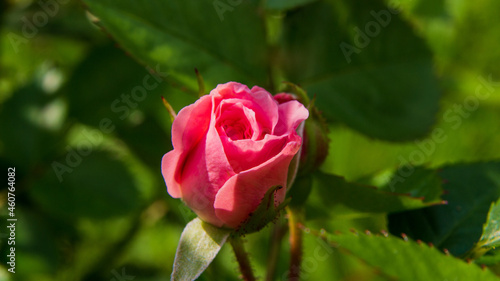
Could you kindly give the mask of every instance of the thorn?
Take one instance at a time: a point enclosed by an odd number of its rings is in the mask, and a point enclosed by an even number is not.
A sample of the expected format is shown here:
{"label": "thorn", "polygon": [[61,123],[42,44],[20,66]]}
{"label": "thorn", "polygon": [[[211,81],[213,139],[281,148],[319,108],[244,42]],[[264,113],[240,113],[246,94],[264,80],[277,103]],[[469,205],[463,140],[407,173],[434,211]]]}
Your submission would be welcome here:
{"label": "thorn", "polygon": [[350,228],[350,230],[349,231],[355,235],[356,235],[357,237],[358,233],[354,228]]}
{"label": "thorn", "polygon": [[296,227],[302,230],[305,229],[305,225],[299,222],[295,225],[298,226]]}
{"label": "thorn", "polygon": [[416,240],[417,244],[422,245],[423,241],[422,243],[422,240],[418,239]]}
{"label": "thorn", "polygon": [[198,93],[199,97],[201,97],[205,95],[205,86],[204,81],[202,77],[197,68],[194,69],[197,77],[197,79],[199,91]]}
{"label": "thorn", "polygon": [[386,230],[382,230],[380,231],[383,236],[387,238],[388,236],[389,238],[389,234]]}
{"label": "thorn", "polygon": [[442,199],[441,204],[446,205],[448,204],[448,201],[447,200],[443,200]]}
{"label": "thorn", "polygon": [[328,242],[331,246],[335,248],[339,248],[340,244],[336,242],[328,241]]}
{"label": "thorn", "polygon": [[405,233],[401,233],[401,236],[405,242],[408,242],[408,237]]}
{"label": "thorn", "polygon": [[343,233],[341,231],[337,230],[333,232],[335,233],[333,234],[338,235],[342,235]]}
{"label": "thorn", "polygon": [[470,264],[472,263],[472,259],[471,258],[467,258],[466,261],[469,265]]}
{"label": "thorn", "polygon": [[321,228],[323,229],[320,229],[319,234],[318,236],[322,238],[322,239],[326,239],[327,237],[326,238],[327,233],[325,229]]}
{"label": "thorn", "polygon": [[442,184],[446,184],[449,183],[449,180],[446,179],[442,179],[441,183],[442,181]]}
{"label": "thorn", "polygon": [[433,244],[429,242],[428,245],[431,249],[432,248],[435,246]]}
{"label": "thorn", "polygon": [[484,264],[481,264],[481,268],[484,272],[487,268],[488,267]]}
{"label": "thorn", "polygon": [[372,234],[369,230],[365,230],[365,234],[369,236],[373,235]]}
{"label": "thorn", "polygon": [[448,256],[450,256],[450,253],[448,249],[443,249],[444,254]]}
{"label": "thorn", "polygon": [[166,100],[163,96],[161,96],[163,103],[169,113],[171,118],[171,122],[173,123],[173,122],[177,116],[177,115],[172,107]]}

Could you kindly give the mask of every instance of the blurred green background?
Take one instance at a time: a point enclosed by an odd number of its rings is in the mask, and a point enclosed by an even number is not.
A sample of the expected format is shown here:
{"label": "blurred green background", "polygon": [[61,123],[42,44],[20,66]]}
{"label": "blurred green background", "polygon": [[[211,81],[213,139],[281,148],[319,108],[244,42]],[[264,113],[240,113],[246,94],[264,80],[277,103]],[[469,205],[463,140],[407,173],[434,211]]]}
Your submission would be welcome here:
{"label": "blurred green background", "polygon": [[[7,273],[7,229],[1,229],[0,280],[169,280],[176,248],[182,229],[194,214],[167,193],[160,169],[161,156],[170,150],[170,118],[159,97],[164,96],[177,111],[197,99],[195,67],[204,75],[208,89],[231,80],[265,87],[274,94],[285,89],[281,81],[297,82],[307,90],[330,123],[330,150],[321,171],[342,176],[350,181],[377,184],[401,166],[408,163],[434,168],[447,164],[500,160],[500,3],[494,0],[466,1],[425,0],[377,1],[245,1],[217,6],[215,1],[40,1],[20,0],[0,2],[0,167],[6,177],[8,167],[16,167],[16,274]],[[356,258],[336,249],[327,261],[320,262],[303,278],[311,280],[389,280]],[[382,213],[329,220],[327,231],[369,230],[376,232],[387,228],[387,216]],[[225,247],[200,280],[238,280],[237,265],[229,247]],[[251,257],[258,276],[264,276],[272,227],[267,227],[261,232],[247,236]],[[378,21],[375,15],[397,5],[399,13],[390,13],[390,22],[370,31],[369,23]],[[275,280],[281,280],[287,270],[287,246],[284,242]],[[7,186],[2,186],[0,207],[3,222],[7,217]],[[305,256],[311,255],[317,242],[315,238],[306,236]],[[348,61],[341,47],[343,42],[356,49]],[[432,132],[437,129],[445,136],[442,142],[432,141]],[[362,45],[359,30],[367,36]],[[312,219],[311,225],[325,227]]]}

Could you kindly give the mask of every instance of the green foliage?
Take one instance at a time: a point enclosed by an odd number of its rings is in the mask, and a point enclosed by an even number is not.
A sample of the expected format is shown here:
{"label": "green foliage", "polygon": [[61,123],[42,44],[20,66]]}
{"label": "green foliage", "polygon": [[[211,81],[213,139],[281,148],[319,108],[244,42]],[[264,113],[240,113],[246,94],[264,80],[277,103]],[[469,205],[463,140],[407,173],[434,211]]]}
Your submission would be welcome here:
{"label": "green foliage", "polygon": [[487,220],[483,228],[483,232],[479,240],[473,248],[467,253],[467,257],[475,259],[481,259],[478,263],[484,263],[493,264],[499,262],[498,254],[492,251],[492,255],[488,255],[482,259],[484,254],[488,253],[492,249],[494,249],[500,245],[499,219],[500,213],[499,201],[495,202],[497,203],[492,203],[490,210],[489,209]]}
{"label": "green foliage", "polygon": [[196,92],[196,77],[192,74],[195,67],[202,73],[208,88],[212,89],[216,84],[228,81],[237,81],[247,84],[266,85],[268,81],[266,60],[267,56],[264,26],[255,9],[254,1],[243,1],[234,11],[223,13],[221,18],[214,8],[213,1],[204,0],[200,1],[164,1],[158,0],[137,2],[132,0],[126,1],[107,0],[103,1],[88,0],[84,1],[89,7],[90,12],[99,18],[100,24],[123,48],[136,57],[141,62],[154,68],[158,65],[161,70],[165,72],[175,81],[183,84]]}
{"label": "green foliage", "polygon": [[438,175],[437,171],[423,168],[424,167],[404,167],[409,170],[413,169],[411,175],[403,179],[397,172],[388,183],[380,188],[383,190],[401,193],[405,193],[409,194],[413,197],[420,197],[426,202],[440,201],[441,196],[443,193],[442,186],[442,179]]}
{"label": "green foliage", "polygon": [[338,217],[351,216],[356,216],[380,213],[387,213],[422,208],[441,203],[441,200],[436,200],[429,202],[425,202],[423,198],[413,197],[408,195],[380,190],[372,186],[346,182],[343,178],[337,176],[320,173],[314,174],[313,187],[313,198],[311,199],[314,212],[326,215],[329,219]]}
{"label": "green foliage", "polygon": [[454,257],[445,254],[434,248],[421,243],[417,243],[413,241],[406,241],[390,236],[358,234],[342,234],[338,235],[326,235],[327,242],[334,247],[344,249],[373,267],[378,269],[379,273],[389,279],[424,281],[429,280],[500,280],[490,271],[485,271],[473,264],[469,264]]}
{"label": "green foliage", "polygon": [[[438,107],[439,92],[436,79],[433,75],[432,56],[422,40],[414,35],[410,26],[400,19],[386,7],[377,1],[364,1],[360,4],[349,1],[321,1],[289,14],[284,21],[284,42],[282,60],[287,79],[304,87],[309,94],[317,97],[317,105],[323,112],[326,117],[341,121],[369,136],[390,140],[408,140],[425,135],[434,122]],[[382,26],[377,24],[373,13],[385,13]],[[373,23],[379,27],[375,32],[367,31]],[[404,36],[405,40],[397,41]],[[399,41],[397,45],[391,42]]]}
{"label": "green foliage", "polygon": [[497,203],[493,203],[488,214],[488,218],[484,226],[483,233],[478,244],[482,247],[489,248],[494,248],[499,246],[500,244],[500,201],[495,202]]}
{"label": "green foliage", "polygon": [[283,10],[296,8],[316,1],[318,0],[267,0],[265,6],[266,4],[266,8],[270,9]]}
{"label": "green foliage", "polygon": [[[398,237],[405,232],[408,242],[392,236],[328,235],[329,246],[312,235],[305,235],[302,279],[312,280],[478,280],[497,280],[491,273],[500,274],[500,255],[497,232],[500,189],[500,65],[498,1],[366,0],[361,1],[305,0],[216,0],[85,0],[81,1],[2,1],[0,8],[0,167],[16,167],[16,275],[7,271],[9,247],[5,229],[0,235],[0,280],[30,280],[47,281],[86,280],[99,281],[120,280],[122,272],[138,280],[170,280],[181,230],[196,216],[181,201],[168,196],[160,169],[161,157],[171,149],[171,121],[160,99],[163,95],[177,112],[198,98],[196,67],[206,83],[205,93],[227,80],[262,86],[274,94],[287,90],[284,80],[303,87],[328,121],[330,147],[320,171],[303,170],[289,193],[292,206],[305,207],[305,227],[338,231],[388,231]],[[263,277],[272,263],[268,256],[276,255],[274,280],[286,280],[290,252],[286,215],[281,215],[257,232],[244,236],[256,276]],[[210,245],[204,259],[181,261],[201,280],[240,280],[231,247],[221,245],[227,235],[195,219],[193,223],[203,236],[191,233],[195,245]],[[5,222],[8,214],[6,185],[0,192],[0,215]],[[435,244],[436,249],[415,243],[416,239]],[[55,12],[39,5],[56,2]],[[475,264],[487,266],[482,272]],[[48,23],[40,24],[46,14]],[[442,253],[446,248],[453,256]]]}
{"label": "green foliage", "polygon": [[482,232],[482,226],[486,221],[490,205],[500,197],[500,162],[491,162],[489,163],[465,164],[445,167],[439,172],[439,176],[446,182],[443,187],[448,193],[442,197],[449,203],[447,205],[435,206],[424,209],[394,214],[389,217],[389,229],[396,235],[404,233],[413,238],[432,243],[442,249],[448,249],[453,255],[462,255],[472,248],[473,244],[479,240]]}
{"label": "green foliage", "polygon": [[[71,219],[82,217],[99,218],[106,218],[123,215],[127,214],[138,209],[140,202],[138,188],[133,179],[122,162],[110,159],[110,154],[98,152],[93,152],[92,154],[81,160],[79,167],[62,176],[62,181],[59,180],[53,170],[49,170],[43,175],[39,181],[32,186],[30,194],[33,198],[41,207],[57,216],[61,216]],[[114,189],[109,186],[116,186],[120,191],[118,194]],[[74,149],[72,153],[77,154]],[[64,183],[64,188],[60,186]],[[64,163],[63,159],[60,163]]]}

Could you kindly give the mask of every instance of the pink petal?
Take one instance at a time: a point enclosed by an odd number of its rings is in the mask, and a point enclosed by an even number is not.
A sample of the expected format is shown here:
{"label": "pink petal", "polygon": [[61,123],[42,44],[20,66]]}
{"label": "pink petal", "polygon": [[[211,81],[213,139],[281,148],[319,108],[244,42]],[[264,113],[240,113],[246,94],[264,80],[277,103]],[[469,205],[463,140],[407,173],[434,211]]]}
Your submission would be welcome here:
{"label": "pink petal", "polygon": [[300,148],[300,137],[296,136],[291,138],[293,138],[279,154],[260,165],[249,170],[240,173],[230,178],[219,191],[216,196],[214,205],[216,215],[227,226],[234,228],[238,227],[242,222],[248,218],[249,214],[257,208],[268,189],[279,184],[284,187],[277,192],[275,199],[275,204],[278,205],[283,202],[286,193],[287,175],[288,167],[293,157]]}
{"label": "pink petal", "polygon": [[247,170],[260,165],[280,153],[287,143],[288,137],[286,136],[276,136],[267,134],[262,140],[255,141],[250,139],[234,141],[224,136],[220,137],[224,146],[224,150],[228,160],[236,173]]}
{"label": "pink petal", "polygon": [[[181,176],[181,172],[187,155],[202,138],[208,130],[212,108],[212,98],[209,96],[204,96],[194,103],[180,110],[172,125],[172,141],[174,150],[167,153],[162,159],[162,172],[167,188],[168,192],[172,197],[177,198],[181,197],[182,193],[180,188]],[[197,124],[195,127],[189,124]]]}
{"label": "pink petal", "polygon": [[279,105],[279,121],[275,129],[274,134],[277,135],[283,135],[296,130],[300,123],[307,119],[309,115],[308,110],[299,102],[295,100],[291,100],[293,101],[286,102]]}
{"label": "pink petal", "polygon": [[[239,100],[234,102],[226,100],[223,100],[216,111],[217,125],[216,125],[219,130],[219,135],[226,135],[232,139],[235,139],[228,135],[222,127],[228,124],[240,124],[244,127],[244,131],[251,133],[251,136],[246,138],[259,139],[261,132],[261,127],[256,119],[255,112],[247,107],[244,106],[244,103]],[[243,140],[243,137],[239,138]]]}
{"label": "pink petal", "polygon": [[223,222],[215,215],[214,207],[214,203],[217,192],[224,184],[227,180],[235,174],[228,161],[225,155],[221,141],[215,127],[215,117],[212,115],[210,127],[206,135],[187,157],[183,170],[181,183],[182,197],[188,206],[203,220],[218,226],[222,226]]}
{"label": "pink petal", "polygon": [[268,128],[271,132],[278,122],[279,117],[278,112],[278,105],[271,94],[261,87],[255,86],[250,90],[246,85],[234,82],[230,82],[223,84],[219,84],[216,88],[211,91],[210,95],[215,96],[216,106],[218,108],[218,103],[223,99],[231,99],[245,100],[252,101],[244,106],[246,106],[254,111],[261,127]]}

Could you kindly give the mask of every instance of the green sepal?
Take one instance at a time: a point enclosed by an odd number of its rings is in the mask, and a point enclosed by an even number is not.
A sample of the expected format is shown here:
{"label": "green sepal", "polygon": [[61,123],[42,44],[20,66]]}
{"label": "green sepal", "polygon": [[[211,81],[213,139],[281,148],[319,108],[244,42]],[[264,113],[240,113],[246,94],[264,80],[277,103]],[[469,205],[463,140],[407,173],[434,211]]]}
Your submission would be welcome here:
{"label": "green sepal", "polygon": [[234,233],[236,235],[242,235],[251,233],[256,232],[260,230],[277,217],[280,211],[284,209],[291,199],[287,198],[283,203],[276,207],[274,203],[274,192],[282,188],[282,186],[274,186],[267,191],[258,207],[255,211],[250,214],[246,221],[243,222],[240,227],[237,228]]}
{"label": "green sepal", "polygon": [[196,218],[187,224],[182,233],[178,246],[174,262],[171,280],[194,280],[199,277],[204,270],[208,267],[224,244],[229,236],[231,230],[216,227],[197,218]]}

